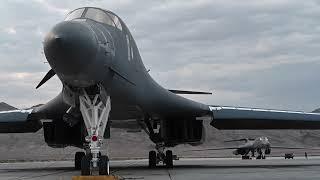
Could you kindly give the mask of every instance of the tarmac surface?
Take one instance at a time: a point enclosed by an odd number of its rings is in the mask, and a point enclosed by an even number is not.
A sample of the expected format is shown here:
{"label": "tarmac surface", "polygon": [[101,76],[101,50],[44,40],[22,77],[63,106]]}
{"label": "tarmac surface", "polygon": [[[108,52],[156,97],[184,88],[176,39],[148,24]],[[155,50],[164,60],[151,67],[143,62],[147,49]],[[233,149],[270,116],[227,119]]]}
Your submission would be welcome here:
{"label": "tarmac surface", "polygon": [[[309,157],[308,160],[303,157],[297,157],[293,160],[286,160],[282,157],[275,157],[264,160],[242,160],[234,158],[182,158],[179,160],[174,162],[175,166],[174,169],[168,169],[161,167],[154,169],[148,169],[147,165],[148,161],[146,159],[140,160],[127,160],[111,161],[111,170],[112,174],[117,175],[126,179],[152,179],[157,180],[208,179],[233,179],[242,180],[279,179],[320,179],[320,157]],[[0,180],[25,180],[29,179],[44,180],[70,180],[72,176],[76,176],[80,174],[80,171],[74,170],[72,161],[49,161],[47,162],[27,162],[5,163],[0,163]]]}

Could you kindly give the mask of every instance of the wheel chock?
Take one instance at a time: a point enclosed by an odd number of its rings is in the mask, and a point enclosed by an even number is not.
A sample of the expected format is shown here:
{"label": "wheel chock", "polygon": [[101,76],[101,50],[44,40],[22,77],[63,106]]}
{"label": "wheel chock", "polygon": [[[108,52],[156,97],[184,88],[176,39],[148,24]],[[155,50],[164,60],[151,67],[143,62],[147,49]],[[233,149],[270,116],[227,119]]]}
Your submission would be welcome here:
{"label": "wheel chock", "polygon": [[112,175],[108,176],[74,176],[73,175],[72,180],[121,180],[121,178],[117,176],[113,176]]}

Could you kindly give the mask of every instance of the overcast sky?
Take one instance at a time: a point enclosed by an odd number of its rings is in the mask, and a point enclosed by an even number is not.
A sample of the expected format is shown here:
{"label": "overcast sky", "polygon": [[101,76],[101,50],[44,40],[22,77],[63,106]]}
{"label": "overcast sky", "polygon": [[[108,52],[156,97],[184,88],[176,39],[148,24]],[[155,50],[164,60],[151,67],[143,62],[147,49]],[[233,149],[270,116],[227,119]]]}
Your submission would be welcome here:
{"label": "overcast sky", "polygon": [[320,106],[320,6],[319,1],[283,0],[232,1],[228,0],[201,0],[189,1],[181,0],[177,1],[171,0],[156,1],[144,0],[102,0],[92,1],[88,0],[78,1],[65,0],[61,1],[53,0],[0,0],[0,100],[21,108],[43,103],[56,96],[61,90],[61,85],[57,78],[52,79],[36,91],[35,87],[50,68],[44,57],[42,43],[44,35],[57,23],[62,20],[68,11],[81,6],[95,6],[111,10],[120,16],[130,29],[135,39],[146,67],[154,78],[164,87],[178,89],[211,91],[214,95],[208,96],[187,96],[193,99],[209,104],[243,106],[310,111]]}

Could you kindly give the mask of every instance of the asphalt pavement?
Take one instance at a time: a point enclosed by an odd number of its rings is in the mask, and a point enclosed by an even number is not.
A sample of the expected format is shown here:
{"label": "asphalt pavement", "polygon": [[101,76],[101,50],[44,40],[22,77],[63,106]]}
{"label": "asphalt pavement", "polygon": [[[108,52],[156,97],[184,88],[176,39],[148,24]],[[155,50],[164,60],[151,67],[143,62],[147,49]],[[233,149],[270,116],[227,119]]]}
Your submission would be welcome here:
{"label": "asphalt pavement", "polygon": [[[155,169],[149,169],[147,166],[148,161],[146,159],[134,160],[125,160],[111,161],[111,173],[127,179],[177,180],[200,179],[206,180],[216,179],[259,180],[266,179],[270,180],[277,179],[320,179],[320,157],[309,157],[308,160],[303,157],[297,157],[292,160],[286,160],[281,157],[276,157],[263,160],[241,160],[237,158],[183,158],[174,162],[175,166],[173,169],[167,169],[163,167],[159,167]],[[74,170],[72,161],[48,161],[46,162],[27,162],[5,163],[0,163],[0,180],[25,180],[29,179],[44,180],[70,180],[72,176],[76,176],[80,174],[80,171]]]}

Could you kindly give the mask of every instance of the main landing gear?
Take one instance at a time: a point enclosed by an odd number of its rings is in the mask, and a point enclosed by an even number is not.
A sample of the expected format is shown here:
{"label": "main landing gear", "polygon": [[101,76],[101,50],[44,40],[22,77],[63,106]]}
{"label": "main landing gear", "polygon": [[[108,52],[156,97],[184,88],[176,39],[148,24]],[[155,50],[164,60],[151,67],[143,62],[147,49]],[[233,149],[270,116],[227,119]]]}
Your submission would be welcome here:
{"label": "main landing gear", "polygon": [[256,159],[266,159],[266,156],[264,155],[258,155]]}
{"label": "main landing gear", "polygon": [[251,157],[247,155],[243,155],[242,158],[242,160],[251,160]]}
{"label": "main landing gear", "polygon": [[165,148],[163,143],[157,143],[156,146],[157,153],[156,151],[150,151],[149,154],[149,168],[156,168],[157,164],[160,164],[161,161],[167,168],[173,168],[173,154],[171,150],[167,150],[164,154],[164,150]]}
{"label": "main landing gear", "polygon": [[84,89],[83,94],[79,96],[80,104],[80,110],[84,120],[88,135],[85,139],[87,143],[86,153],[82,152],[77,152],[75,156],[75,169],[81,169],[81,175],[90,175],[97,171],[99,172],[99,175],[109,175],[109,160],[108,156],[102,155],[100,151],[104,134],[108,120],[110,109],[111,111],[111,103],[110,96],[104,96],[105,93],[101,93],[102,90],[100,88],[100,93],[93,95],[88,95]]}
{"label": "main landing gear", "polygon": [[[242,160],[250,160],[255,157],[255,152],[253,149],[248,152],[242,155]],[[249,155],[250,151],[251,153],[251,158]]]}
{"label": "main landing gear", "polygon": [[257,149],[258,157],[257,155],[256,159],[266,159],[265,153],[263,152],[266,152],[261,149]]}
{"label": "main landing gear", "polygon": [[149,152],[149,168],[156,168],[157,165],[161,163],[165,165],[168,168],[173,168],[173,160],[178,160],[177,156],[175,154],[174,156],[171,150],[169,150],[165,151],[165,144],[162,139],[159,135],[159,132],[157,132],[156,134],[155,129],[157,129],[157,125],[153,124],[154,125],[151,124],[149,116],[146,116],[143,121],[143,123],[140,122],[140,125],[145,132],[149,135],[151,141],[155,143],[156,145],[155,147],[156,151],[153,151],[155,150]]}

